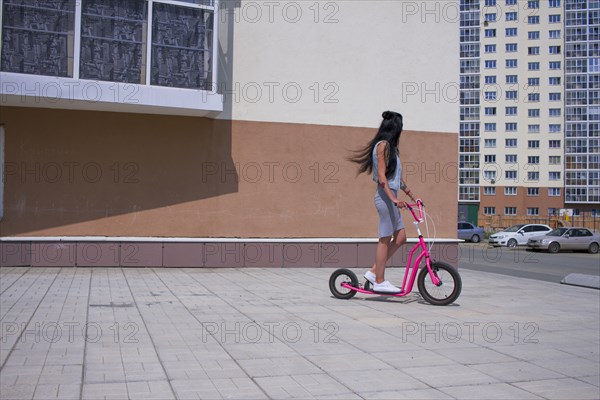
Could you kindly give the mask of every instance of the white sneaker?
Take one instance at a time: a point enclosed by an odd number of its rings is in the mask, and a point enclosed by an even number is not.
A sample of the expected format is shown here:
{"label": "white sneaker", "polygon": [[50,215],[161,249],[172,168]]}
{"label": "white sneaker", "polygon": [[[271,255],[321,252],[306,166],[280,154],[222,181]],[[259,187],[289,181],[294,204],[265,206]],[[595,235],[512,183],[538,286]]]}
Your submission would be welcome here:
{"label": "white sneaker", "polygon": [[394,294],[396,293],[400,293],[401,289],[393,285],[388,281],[384,281],[381,283],[375,283],[373,286],[373,291],[377,292]]}
{"label": "white sneaker", "polygon": [[364,278],[370,282],[371,284],[375,284],[376,282],[376,276],[374,273],[369,270],[364,274]]}

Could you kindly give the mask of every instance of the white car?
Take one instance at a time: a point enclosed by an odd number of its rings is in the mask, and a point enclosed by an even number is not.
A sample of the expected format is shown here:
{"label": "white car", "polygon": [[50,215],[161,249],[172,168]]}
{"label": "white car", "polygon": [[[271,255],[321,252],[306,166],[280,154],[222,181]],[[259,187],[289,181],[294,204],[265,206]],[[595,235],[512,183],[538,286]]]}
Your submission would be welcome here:
{"label": "white car", "polygon": [[517,224],[503,231],[495,233],[489,237],[489,244],[496,247],[499,246],[515,247],[519,245],[526,245],[529,238],[536,236],[544,235],[552,230],[548,225],[540,224]]}

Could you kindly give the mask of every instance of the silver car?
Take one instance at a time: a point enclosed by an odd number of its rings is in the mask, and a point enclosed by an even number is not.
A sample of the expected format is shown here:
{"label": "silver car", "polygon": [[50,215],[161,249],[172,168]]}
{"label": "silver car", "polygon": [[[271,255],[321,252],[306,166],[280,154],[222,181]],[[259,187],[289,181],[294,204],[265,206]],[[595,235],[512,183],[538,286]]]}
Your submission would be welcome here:
{"label": "silver car", "polygon": [[534,250],[547,250],[552,253],[556,253],[561,250],[586,250],[590,253],[595,254],[599,252],[600,235],[594,233],[587,228],[577,227],[569,228],[558,228],[542,236],[536,236],[529,239],[527,243],[527,248]]}
{"label": "silver car", "polygon": [[469,222],[463,221],[458,221],[458,238],[461,239],[470,241],[474,243],[479,243],[484,236],[484,229],[476,226]]}

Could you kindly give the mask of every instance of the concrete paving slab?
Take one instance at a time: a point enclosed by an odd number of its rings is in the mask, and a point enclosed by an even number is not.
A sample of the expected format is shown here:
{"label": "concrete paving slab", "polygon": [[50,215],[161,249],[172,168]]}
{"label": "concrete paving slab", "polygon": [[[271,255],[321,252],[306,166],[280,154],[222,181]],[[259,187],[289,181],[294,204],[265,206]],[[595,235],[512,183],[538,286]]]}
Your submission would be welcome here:
{"label": "concrete paving slab", "polygon": [[[358,295],[347,301],[332,297],[326,284],[333,269],[215,268],[39,268],[0,268],[0,390],[3,399],[103,399],[306,399],[381,399],[508,398],[521,399],[600,398],[600,292],[592,289],[467,270],[461,271],[464,284],[462,295],[453,306],[437,307],[425,303],[416,291],[403,299]],[[391,272],[401,277],[401,268]]]}

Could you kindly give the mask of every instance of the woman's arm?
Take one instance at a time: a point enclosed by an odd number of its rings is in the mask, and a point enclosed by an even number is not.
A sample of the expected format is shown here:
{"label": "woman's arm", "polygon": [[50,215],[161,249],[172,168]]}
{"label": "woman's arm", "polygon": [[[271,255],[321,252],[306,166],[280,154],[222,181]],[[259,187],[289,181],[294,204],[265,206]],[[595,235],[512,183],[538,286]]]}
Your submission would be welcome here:
{"label": "woman's arm", "polygon": [[408,188],[404,180],[401,180],[401,186],[400,188],[404,191],[406,195],[410,197],[410,199],[414,202],[416,202],[416,199]]}
{"label": "woman's arm", "polygon": [[388,197],[397,205],[399,202],[398,200],[391,190],[386,176],[386,164],[385,153],[389,146],[388,142],[382,142],[378,144],[377,149],[378,166],[377,173],[379,185],[383,188]]}

